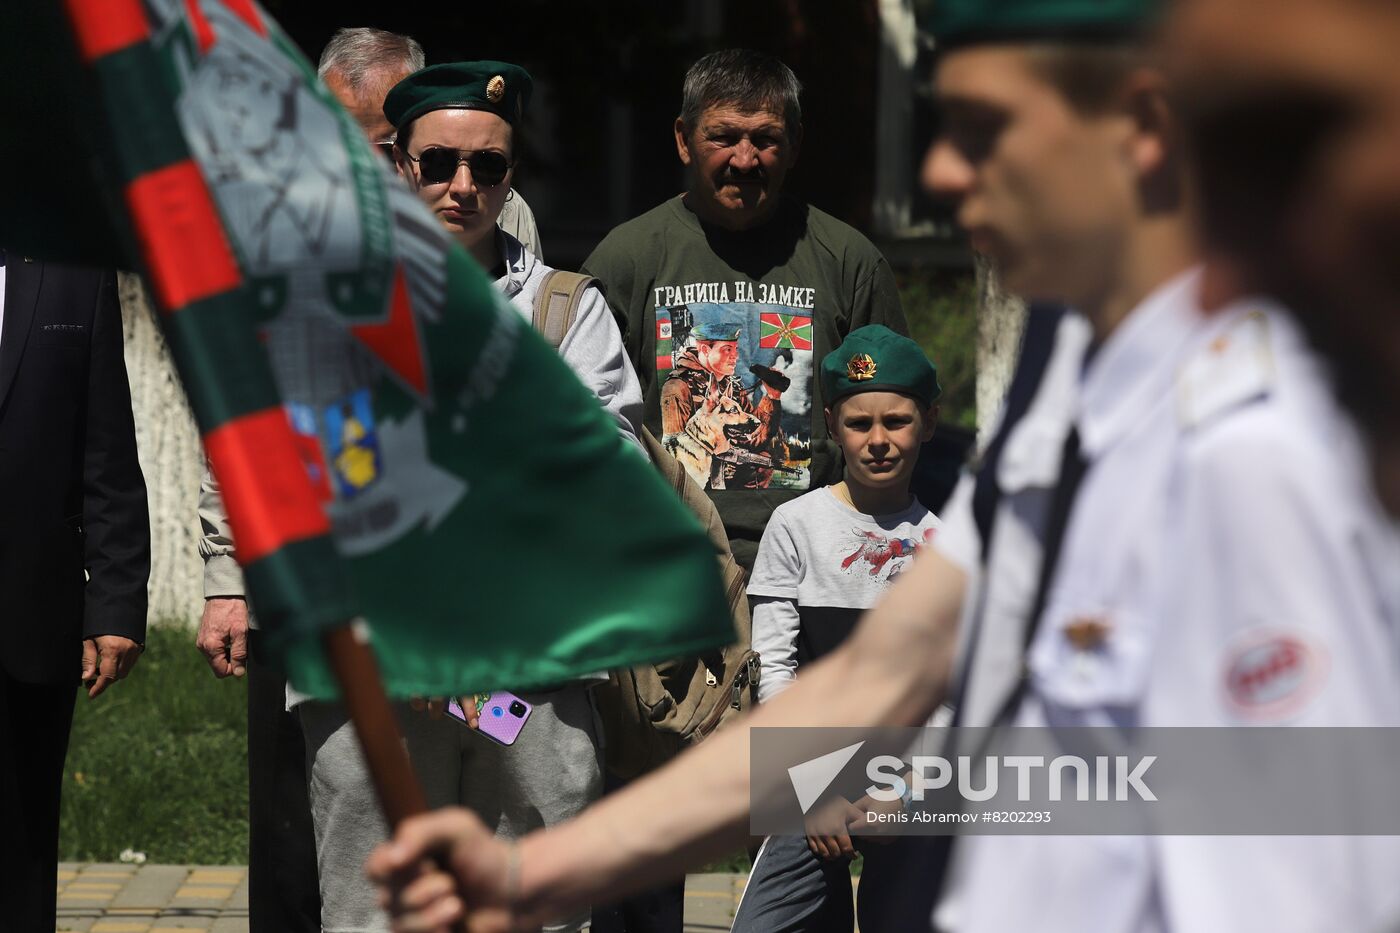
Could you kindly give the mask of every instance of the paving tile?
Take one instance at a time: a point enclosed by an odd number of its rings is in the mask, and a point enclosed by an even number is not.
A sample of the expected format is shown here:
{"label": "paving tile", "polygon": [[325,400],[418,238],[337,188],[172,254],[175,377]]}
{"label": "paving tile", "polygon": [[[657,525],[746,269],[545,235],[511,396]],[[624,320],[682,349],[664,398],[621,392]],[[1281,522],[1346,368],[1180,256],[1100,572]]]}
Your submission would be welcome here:
{"label": "paving tile", "polygon": [[97,918],[92,916],[84,917],[67,917],[60,914],[58,918],[56,929],[62,933],[87,933]]}
{"label": "paving tile", "polygon": [[179,914],[163,916],[152,925],[151,931],[175,929],[188,929],[209,930],[215,918],[208,915]]}
{"label": "paving tile", "polygon": [[173,907],[198,907],[221,906],[228,901],[234,890],[234,885],[195,885],[187,882],[175,891],[169,902]]}
{"label": "paving tile", "polygon": [[241,880],[236,887],[225,908],[227,910],[247,912],[249,903],[249,874],[245,871]]}
{"label": "paving tile", "polygon": [[710,933],[729,930],[743,888],[744,876],[732,874],[695,874],[687,877],[684,919],[685,933]]}
{"label": "paving tile", "polygon": [[[250,933],[247,916],[248,882],[245,866],[192,866],[60,863],[55,879],[59,897],[58,931],[65,933],[154,933],[161,930],[202,930],[211,933]],[[688,876],[684,928],[687,933],[721,933],[728,930],[747,879],[742,874],[712,874]],[[5,930],[4,915],[0,907],[0,930]]]}
{"label": "paving tile", "polygon": [[247,871],[236,868],[206,868],[198,867],[191,870],[187,880],[188,884],[201,885],[209,884],[235,886],[245,877]]}
{"label": "paving tile", "polygon": [[146,865],[134,874],[120,893],[112,902],[112,908],[151,909],[160,908],[168,904],[177,889],[182,885],[189,873],[188,866]]}

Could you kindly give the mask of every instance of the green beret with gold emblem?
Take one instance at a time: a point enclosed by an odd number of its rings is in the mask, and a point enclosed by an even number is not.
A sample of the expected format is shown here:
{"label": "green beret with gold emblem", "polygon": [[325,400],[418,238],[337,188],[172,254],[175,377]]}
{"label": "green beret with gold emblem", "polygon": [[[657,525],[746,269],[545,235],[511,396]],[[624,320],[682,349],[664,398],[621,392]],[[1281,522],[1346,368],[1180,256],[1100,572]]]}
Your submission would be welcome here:
{"label": "green beret with gold emblem", "polygon": [[1139,37],[1150,31],[1163,11],[1166,0],[933,0],[932,9],[923,24],[942,50],[971,44],[1003,42],[1114,41]]}
{"label": "green beret with gold emblem", "polygon": [[893,392],[913,397],[927,408],[941,396],[936,368],[915,341],[897,334],[883,325],[867,325],[851,332],[840,346],[823,358],[820,369],[821,386],[826,407],[831,407],[839,399],[858,392],[879,391]]}
{"label": "green beret with gold emblem", "polygon": [[445,109],[472,109],[492,112],[514,126],[521,120],[532,93],[533,80],[528,71],[518,65],[497,61],[473,61],[438,64],[414,72],[396,84],[387,95],[383,107],[385,117],[396,127],[401,127],[428,112]]}

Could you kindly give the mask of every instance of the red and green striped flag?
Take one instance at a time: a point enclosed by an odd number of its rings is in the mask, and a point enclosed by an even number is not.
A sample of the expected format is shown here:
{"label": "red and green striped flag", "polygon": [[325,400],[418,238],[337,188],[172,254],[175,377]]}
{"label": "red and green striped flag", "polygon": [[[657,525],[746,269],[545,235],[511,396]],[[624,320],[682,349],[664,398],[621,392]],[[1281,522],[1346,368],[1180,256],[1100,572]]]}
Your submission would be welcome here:
{"label": "red and green striped flag", "polygon": [[[336,693],[318,646],[327,628],[362,619],[391,695],[436,695],[554,683],[598,669],[694,653],[733,639],[711,548],[696,523],[639,453],[624,444],[596,401],[378,158],[290,41],[252,0],[64,0],[72,41],[52,36],[54,51],[72,45],[97,89],[95,145],[113,186],[114,226],[147,276],[222,490],[257,616],[284,650],[295,686],[319,696]],[[64,185],[101,184],[78,173],[101,170],[70,159]],[[9,217],[0,234],[23,226],[25,218]]]}
{"label": "red and green striped flag", "polygon": [[810,316],[802,315],[764,312],[760,314],[760,347],[770,349],[781,348],[807,350],[812,350],[812,325]]}
{"label": "red and green striped flag", "polygon": [[658,309],[656,319],[656,368],[659,373],[667,372],[674,367],[673,349],[674,345],[672,320],[668,309]]}

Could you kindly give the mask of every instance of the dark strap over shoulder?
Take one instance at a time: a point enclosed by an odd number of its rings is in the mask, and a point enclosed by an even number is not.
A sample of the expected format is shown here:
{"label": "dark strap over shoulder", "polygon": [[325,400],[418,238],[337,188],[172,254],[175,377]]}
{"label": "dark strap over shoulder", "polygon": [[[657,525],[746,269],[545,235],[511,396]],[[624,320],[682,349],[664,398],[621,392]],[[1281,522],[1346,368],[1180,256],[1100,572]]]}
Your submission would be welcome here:
{"label": "dark strap over shoulder", "polygon": [[533,308],[532,325],[557,351],[576,318],[583,294],[589,286],[595,283],[595,279],[588,275],[560,270],[551,270],[544,279],[536,295]]}
{"label": "dark strap over shoulder", "polygon": [[[1026,413],[1040,386],[1051,357],[1059,325],[1066,313],[1063,307],[1051,305],[1033,305],[1029,310],[1019,358],[1008,393],[1002,422],[983,456],[976,475],[972,505],[973,513],[981,544],[981,561],[985,569],[990,558],[995,519],[1002,495],[997,479],[999,461],[1009,436]],[[954,725],[962,725],[968,681],[980,646],[980,620],[976,620],[952,704],[954,711]]]}
{"label": "dark strap over shoulder", "polygon": [[1001,498],[1001,491],[996,481],[998,464],[1008,437],[1028,410],[1037,392],[1051,357],[1059,325],[1067,310],[1057,305],[1033,304],[1029,310],[1017,366],[1007,396],[1004,416],[996,434],[988,445],[977,472],[972,504],[974,518],[981,542],[981,559],[985,565],[990,553],[995,514]]}

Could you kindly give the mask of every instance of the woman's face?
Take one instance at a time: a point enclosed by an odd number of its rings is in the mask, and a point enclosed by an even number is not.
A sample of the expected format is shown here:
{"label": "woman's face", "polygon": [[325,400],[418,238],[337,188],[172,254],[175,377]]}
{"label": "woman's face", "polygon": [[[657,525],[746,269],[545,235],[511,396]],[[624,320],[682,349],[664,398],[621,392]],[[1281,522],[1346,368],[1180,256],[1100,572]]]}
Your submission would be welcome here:
{"label": "woman's face", "polygon": [[[491,112],[466,109],[443,109],[429,112],[413,121],[406,157],[402,151],[396,150],[396,163],[398,170],[442,224],[468,251],[492,234],[510,189],[513,167],[507,168],[503,177],[493,177],[491,161],[513,163],[513,130],[509,123]],[[430,170],[425,172],[422,157],[428,150],[452,150],[459,160],[450,177],[441,180]],[[471,157],[480,165],[476,172],[465,161]],[[429,165],[445,156],[429,153]]]}

